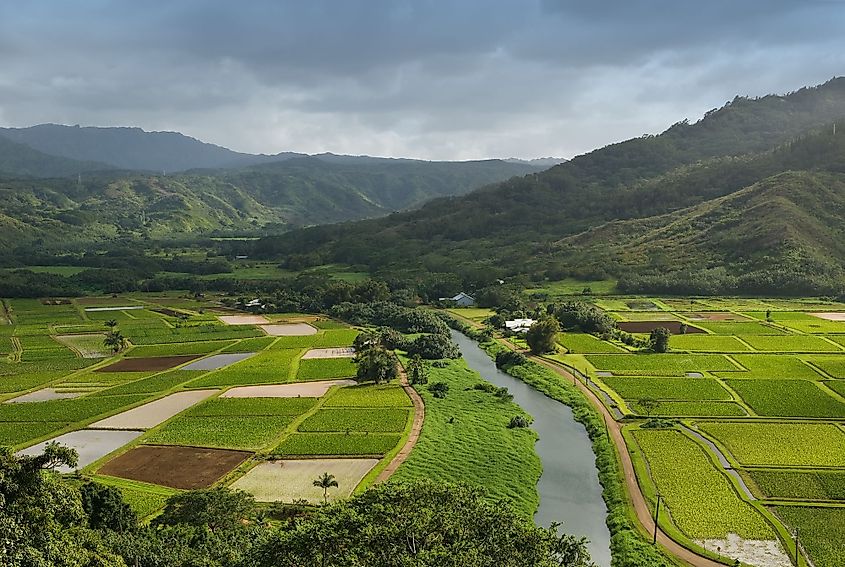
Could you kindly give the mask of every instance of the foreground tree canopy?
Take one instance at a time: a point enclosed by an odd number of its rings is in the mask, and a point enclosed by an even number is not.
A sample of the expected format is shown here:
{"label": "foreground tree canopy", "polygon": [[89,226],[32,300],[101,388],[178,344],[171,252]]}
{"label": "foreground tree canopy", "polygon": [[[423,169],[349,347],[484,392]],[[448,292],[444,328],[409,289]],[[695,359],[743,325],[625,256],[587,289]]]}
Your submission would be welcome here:
{"label": "foreground tree canopy", "polygon": [[115,488],[64,479],[50,469],[60,464],[73,464],[77,458],[73,451],[52,445],[39,457],[19,457],[0,447],[0,565],[12,567],[315,567],[392,566],[591,567],[584,540],[557,533],[556,526],[540,528],[505,502],[492,502],[482,488],[425,481],[405,484],[382,484],[352,499],[312,509],[290,508],[280,515],[278,507],[270,510],[282,521],[268,523],[266,509],[260,509],[249,495],[222,488],[182,493],[171,498],[163,514],[148,526],[141,526]]}

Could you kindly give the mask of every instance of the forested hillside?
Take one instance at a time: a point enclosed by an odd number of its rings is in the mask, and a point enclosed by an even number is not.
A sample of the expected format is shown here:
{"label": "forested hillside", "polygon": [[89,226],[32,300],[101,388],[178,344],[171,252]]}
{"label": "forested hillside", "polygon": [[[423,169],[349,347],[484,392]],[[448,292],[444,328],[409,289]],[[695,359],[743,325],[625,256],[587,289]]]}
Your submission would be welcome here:
{"label": "forested hillside", "polygon": [[[260,241],[254,251],[299,265],[344,262],[390,273],[416,266],[427,271],[462,272],[484,269],[500,276],[526,274],[537,280],[571,276],[636,278],[640,291],[649,277],[697,279],[693,274],[717,265],[724,271],[717,286],[736,288],[735,278],[744,274],[777,271],[799,278],[822,264],[824,281],[840,273],[845,256],[830,238],[818,240],[804,231],[834,235],[845,218],[836,206],[820,214],[826,201],[840,199],[838,177],[845,163],[842,123],[837,137],[833,135],[833,122],[845,116],[845,79],[835,79],[825,84],[783,96],[770,95],[759,99],[738,98],[693,124],[680,122],[658,136],[647,136],[608,146],[541,173],[510,180],[463,197],[437,200],[417,210],[372,221],[314,228]],[[690,216],[695,219],[688,228],[689,248],[680,248],[675,234],[664,242],[662,232],[647,232]],[[721,239],[704,232],[703,212],[687,209],[698,206],[712,209],[721,221],[711,220],[721,233],[730,218],[730,234]],[[758,237],[761,210],[778,220],[777,241]],[[766,201],[774,195],[790,200],[789,214],[767,210]],[[832,287],[815,279],[796,285],[807,290],[830,291]],[[748,199],[709,202],[748,188]],[[803,175],[778,175],[790,171],[809,172]],[[742,256],[731,250],[741,244]]]}

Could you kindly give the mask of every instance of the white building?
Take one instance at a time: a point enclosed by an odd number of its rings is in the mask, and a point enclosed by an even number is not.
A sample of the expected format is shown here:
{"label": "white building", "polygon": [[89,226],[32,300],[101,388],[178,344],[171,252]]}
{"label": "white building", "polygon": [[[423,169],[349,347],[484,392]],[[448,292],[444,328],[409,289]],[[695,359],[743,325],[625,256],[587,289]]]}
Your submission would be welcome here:
{"label": "white building", "polygon": [[527,319],[521,319],[509,320],[505,321],[505,327],[512,332],[523,333],[527,332],[530,327],[534,324],[535,320],[525,318]]}
{"label": "white building", "polygon": [[471,295],[461,292],[453,297],[448,298],[444,297],[438,299],[441,301],[447,301],[454,302],[457,306],[462,307],[469,307],[475,305],[475,300]]}

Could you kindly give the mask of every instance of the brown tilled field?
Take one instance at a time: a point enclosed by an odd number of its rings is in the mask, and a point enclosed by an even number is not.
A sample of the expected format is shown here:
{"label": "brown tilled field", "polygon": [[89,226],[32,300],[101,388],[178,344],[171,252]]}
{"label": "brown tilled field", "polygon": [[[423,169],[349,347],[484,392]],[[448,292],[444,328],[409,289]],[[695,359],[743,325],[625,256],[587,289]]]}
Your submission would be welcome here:
{"label": "brown tilled field", "polygon": [[108,366],[95,370],[95,372],[133,372],[156,371],[166,370],[172,368],[199,358],[199,355],[184,355],[180,356],[172,356],[124,359]]}
{"label": "brown tilled field", "polygon": [[[631,333],[648,333],[657,328],[666,328],[673,334],[681,334],[681,322],[677,321],[621,321],[617,323],[619,329]],[[686,331],[687,334],[704,333],[703,329],[688,325]]]}
{"label": "brown tilled field", "polygon": [[148,445],[135,448],[110,461],[96,472],[101,474],[186,490],[207,488],[252,456],[249,452],[215,449]]}

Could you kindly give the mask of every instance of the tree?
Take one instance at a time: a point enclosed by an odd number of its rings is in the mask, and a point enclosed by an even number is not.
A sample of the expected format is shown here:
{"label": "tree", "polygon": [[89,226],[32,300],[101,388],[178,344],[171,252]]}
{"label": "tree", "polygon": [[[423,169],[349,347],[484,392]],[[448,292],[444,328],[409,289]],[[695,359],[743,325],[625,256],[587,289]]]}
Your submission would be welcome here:
{"label": "tree", "polygon": [[334,487],[339,487],[338,483],[334,476],[327,472],[323,472],[325,473],[313,481],[313,486],[320,488],[324,491],[324,504],[328,503],[327,502],[327,492],[329,488]]}
{"label": "tree", "polygon": [[415,354],[409,362],[407,370],[410,384],[414,385],[421,384],[428,384],[428,369],[426,365],[418,354]]}
{"label": "tree", "polygon": [[679,330],[681,335],[685,335],[686,334],[688,330],[688,326],[686,323],[682,322],[679,326]]}
{"label": "tree", "polygon": [[671,336],[671,332],[667,329],[662,327],[657,328],[652,330],[650,334],[649,345],[652,351],[658,353],[666,353],[669,349],[669,340]]}
{"label": "tree", "polygon": [[449,390],[449,385],[444,382],[437,382],[429,385],[429,390],[435,398],[441,399],[446,398]]}
{"label": "tree", "polygon": [[636,403],[639,408],[645,413],[647,417],[651,417],[652,413],[657,410],[660,405],[659,401],[653,398],[647,397],[639,398]]}
{"label": "tree", "polygon": [[537,527],[531,519],[513,509],[509,503],[490,498],[483,488],[466,484],[444,484],[422,480],[411,483],[384,483],[350,499],[324,506],[293,524],[288,529],[275,531],[252,550],[245,564],[255,567],[274,567],[285,565],[304,567],[339,567],[401,565],[454,565],[510,567],[592,567],[585,539],[558,533],[558,526]]}
{"label": "tree", "polygon": [[112,329],[116,328],[118,324],[118,322],[114,319],[109,319],[104,322],[104,324],[107,328]]}
{"label": "tree", "polygon": [[460,357],[460,351],[448,334],[425,334],[416,338],[407,348],[408,354],[417,354],[423,358],[429,360],[446,358],[453,359]]}
{"label": "tree", "polygon": [[119,489],[98,483],[89,481],[80,486],[80,492],[83,508],[88,516],[88,525],[93,529],[106,529],[121,532],[136,529],[138,522],[137,515],[125,501]]}
{"label": "tree", "polygon": [[167,525],[171,526],[182,524],[209,528],[212,532],[232,530],[253,514],[255,510],[254,498],[246,492],[220,487],[186,492],[175,495],[168,499],[164,511],[155,520],[156,525]]}
{"label": "tree", "polygon": [[129,341],[122,333],[119,329],[113,329],[107,333],[103,341],[103,345],[111,349],[113,353],[117,354],[125,350],[129,345]]}
{"label": "tree", "polygon": [[357,352],[354,360],[357,364],[356,381],[361,382],[374,381],[376,384],[393,380],[398,374],[398,362],[394,353],[380,346],[375,346],[361,352]]}
{"label": "tree", "polygon": [[554,316],[547,316],[533,323],[526,334],[526,340],[532,353],[536,354],[540,354],[552,352],[556,351],[556,339],[557,335],[560,330],[560,325]]}

